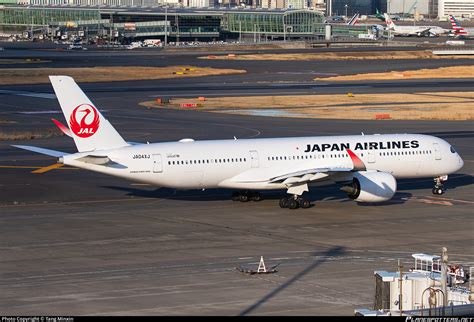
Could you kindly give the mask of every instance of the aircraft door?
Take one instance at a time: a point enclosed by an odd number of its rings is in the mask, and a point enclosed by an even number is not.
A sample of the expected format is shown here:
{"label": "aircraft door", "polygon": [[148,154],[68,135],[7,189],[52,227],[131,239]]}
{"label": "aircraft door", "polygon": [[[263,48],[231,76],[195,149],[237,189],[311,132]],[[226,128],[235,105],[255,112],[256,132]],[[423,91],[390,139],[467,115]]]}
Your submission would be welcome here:
{"label": "aircraft door", "polygon": [[368,163],[375,163],[376,161],[376,157],[375,153],[377,153],[373,150],[369,150],[368,153]]}
{"label": "aircraft door", "polygon": [[434,152],[435,160],[440,160],[442,159],[441,154],[441,152],[439,150],[439,144],[437,143],[433,143]]}
{"label": "aircraft door", "polygon": [[162,173],[163,171],[162,158],[161,154],[153,154],[153,172],[156,173]]}
{"label": "aircraft door", "polygon": [[258,152],[255,150],[251,150],[250,153],[251,164],[251,168],[257,168],[259,167],[259,163]]}

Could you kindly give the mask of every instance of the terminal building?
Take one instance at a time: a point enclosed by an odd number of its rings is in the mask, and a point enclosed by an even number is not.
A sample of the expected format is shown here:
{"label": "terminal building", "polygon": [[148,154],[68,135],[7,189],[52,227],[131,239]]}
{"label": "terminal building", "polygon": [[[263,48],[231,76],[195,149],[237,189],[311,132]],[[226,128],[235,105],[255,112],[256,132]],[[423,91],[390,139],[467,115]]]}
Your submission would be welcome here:
{"label": "terminal building", "polygon": [[[68,33],[77,33],[87,38],[97,36],[115,40],[142,38],[162,38],[166,37],[168,41],[201,40],[225,40],[229,39],[258,42],[270,40],[303,39],[317,39],[325,36],[325,16],[318,11],[305,9],[293,10],[233,9],[205,9],[128,7],[124,8],[105,6],[5,6],[0,9],[0,27],[4,33],[11,31],[23,31],[46,34],[49,38]],[[332,26],[332,36],[356,36],[362,33],[367,33],[367,26],[348,26],[344,24]]]}
{"label": "terminal building", "polygon": [[438,16],[443,19],[449,15],[453,15],[458,18],[474,18],[474,0],[438,0]]}

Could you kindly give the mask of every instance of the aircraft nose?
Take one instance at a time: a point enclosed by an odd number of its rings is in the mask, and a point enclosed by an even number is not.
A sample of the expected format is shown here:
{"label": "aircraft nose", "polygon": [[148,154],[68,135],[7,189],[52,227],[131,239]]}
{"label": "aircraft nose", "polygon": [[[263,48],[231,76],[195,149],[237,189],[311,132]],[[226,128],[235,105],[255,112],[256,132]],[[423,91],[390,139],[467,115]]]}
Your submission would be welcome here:
{"label": "aircraft nose", "polygon": [[458,155],[459,160],[458,161],[459,164],[457,165],[459,166],[458,170],[462,168],[464,166],[464,162],[462,158],[459,156]]}

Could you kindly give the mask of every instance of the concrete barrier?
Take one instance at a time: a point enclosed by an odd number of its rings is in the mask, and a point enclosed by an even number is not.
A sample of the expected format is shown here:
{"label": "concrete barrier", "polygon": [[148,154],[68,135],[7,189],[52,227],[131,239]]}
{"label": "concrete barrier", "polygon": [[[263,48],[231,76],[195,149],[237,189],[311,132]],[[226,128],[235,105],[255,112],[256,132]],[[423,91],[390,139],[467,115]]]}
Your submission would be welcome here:
{"label": "concrete barrier", "polygon": [[474,55],[474,50],[434,50],[432,51],[433,55]]}

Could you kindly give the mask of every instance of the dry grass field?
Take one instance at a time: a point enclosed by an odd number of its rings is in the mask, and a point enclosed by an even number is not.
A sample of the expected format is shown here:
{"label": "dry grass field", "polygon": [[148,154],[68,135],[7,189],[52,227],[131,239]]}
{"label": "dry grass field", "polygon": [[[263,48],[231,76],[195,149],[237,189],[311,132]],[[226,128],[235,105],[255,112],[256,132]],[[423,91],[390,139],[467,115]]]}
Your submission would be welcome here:
{"label": "dry grass field", "polygon": [[328,95],[276,96],[221,97],[217,98],[208,98],[205,102],[197,99],[172,99],[169,104],[162,105],[152,101],[140,103],[141,105],[150,108],[161,108],[166,107],[179,108],[184,103],[198,103],[202,105],[194,109],[223,113],[294,117],[324,118],[333,119],[375,119],[378,114],[388,114],[390,119],[405,120],[474,120],[474,92],[427,92],[410,94],[404,93],[378,94]]}
{"label": "dry grass field", "polygon": [[302,61],[321,60],[325,61],[330,60],[390,60],[398,59],[402,60],[409,59],[449,59],[474,58],[474,55],[463,55],[441,56],[433,55],[431,51],[362,51],[360,52],[335,52],[313,53],[296,53],[274,54],[242,54],[214,55],[198,57],[202,59],[241,60],[262,60],[285,61]]}
{"label": "dry grass field", "polygon": [[355,81],[378,80],[390,80],[413,79],[449,78],[474,78],[474,66],[470,65],[471,66],[458,66],[442,67],[434,69],[426,69],[402,71],[395,71],[379,73],[370,73],[351,75],[336,76],[332,77],[319,78],[315,78],[315,80],[331,81]]}
{"label": "dry grass field", "polygon": [[176,78],[237,74],[245,73],[245,70],[225,69],[219,69],[206,67],[178,66],[156,67],[123,66],[115,67],[110,67],[59,68],[22,68],[0,69],[0,85],[27,84],[49,83],[48,75],[67,75],[72,77],[78,82],[101,82],[120,81],[143,80],[152,80],[170,78]]}

